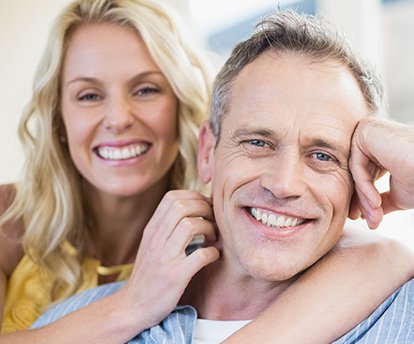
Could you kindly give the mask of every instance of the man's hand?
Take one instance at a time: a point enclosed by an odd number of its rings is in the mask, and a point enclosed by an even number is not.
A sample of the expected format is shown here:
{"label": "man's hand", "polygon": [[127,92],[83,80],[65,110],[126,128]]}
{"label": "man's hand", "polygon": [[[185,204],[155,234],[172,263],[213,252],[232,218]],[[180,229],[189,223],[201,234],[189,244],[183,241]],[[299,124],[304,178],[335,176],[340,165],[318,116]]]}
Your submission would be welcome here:
{"label": "man's hand", "polygon": [[[350,219],[355,219],[362,215],[366,220],[370,228],[377,228],[382,220],[383,215],[393,211],[414,208],[414,128],[409,126],[386,120],[382,120],[372,117],[367,117],[359,122],[352,139],[350,161],[350,168],[355,184],[355,191],[351,205],[349,215]],[[373,183],[387,171],[390,175],[390,187],[388,191],[380,194]]]}

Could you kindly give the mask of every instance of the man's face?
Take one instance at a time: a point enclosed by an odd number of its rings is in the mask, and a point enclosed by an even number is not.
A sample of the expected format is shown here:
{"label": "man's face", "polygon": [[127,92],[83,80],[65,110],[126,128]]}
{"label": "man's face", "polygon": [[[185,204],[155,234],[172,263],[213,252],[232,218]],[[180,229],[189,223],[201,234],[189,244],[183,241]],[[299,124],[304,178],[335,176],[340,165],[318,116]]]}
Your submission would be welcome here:
{"label": "man's face", "polygon": [[306,58],[291,54],[276,55],[271,52],[265,52],[243,69],[233,83],[230,108],[223,121],[220,141],[216,147],[211,132],[205,127],[201,136],[200,153],[200,175],[205,182],[211,179],[215,217],[221,235],[223,260],[234,272],[269,281],[280,281],[288,279],[311,265],[334,246],[342,232],[353,190],[352,180],[348,168],[348,161],[351,137],[357,123],[368,111],[358,84],[350,72],[336,61],[312,62]]}

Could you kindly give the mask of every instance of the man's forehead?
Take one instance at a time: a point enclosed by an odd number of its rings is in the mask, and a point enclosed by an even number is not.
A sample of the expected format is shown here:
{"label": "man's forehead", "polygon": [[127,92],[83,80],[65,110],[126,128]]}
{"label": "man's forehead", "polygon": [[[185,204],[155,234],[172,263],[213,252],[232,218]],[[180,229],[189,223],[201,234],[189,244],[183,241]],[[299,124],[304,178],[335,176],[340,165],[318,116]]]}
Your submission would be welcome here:
{"label": "man's forehead", "polygon": [[347,98],[347,102],[351,103],[361,101],[368,113],[368,107],[360,86],[352,72],[340,61],[333,59],[326,59],[318,61],[306,55],[288,51],[284,52],[275,52],[270,50],[264,52],[251,62],[243,67],[232,83],[231,95],[236,95],[244,91],[250,93],[255,92],[256,99],[262,95],[266,96],[267,92],[271,92],[275,95],[284,93],[284,97],[290,93],[297,99],[301,96],[306,95],[311,99],[323,95],[332,96],[332,103],[341,98]]}
{"label": "man's forehead", "polygon": [[368,108],[358,83],[350,71],[336,62],[333,66],[331,62],[310,63],[291,56],[268,57],[259,59],[246,66],[246,71],[235,80],[231,94],[229,110],[225,117],[234,117],[230,126],[243,127],[252,123],[259,124],[264,128],[284,128],[285,133],[291,130],[315,132],[327,137],[334,137],[341,141],[349,141],[356,125],[360,119],[368,115]]}

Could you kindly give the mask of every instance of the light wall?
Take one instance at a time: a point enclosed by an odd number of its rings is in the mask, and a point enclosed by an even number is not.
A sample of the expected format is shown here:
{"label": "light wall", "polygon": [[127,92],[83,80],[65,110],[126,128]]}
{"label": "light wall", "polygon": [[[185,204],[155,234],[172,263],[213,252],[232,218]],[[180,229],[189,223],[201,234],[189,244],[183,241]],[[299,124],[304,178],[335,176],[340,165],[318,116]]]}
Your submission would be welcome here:
{"label": "light wall", "polygon": [[383,6],[380,0],[348,0],[344,1],[318,0],[317,2],[318,12],[321,13],[335,24],[345,34],[352,44],[360,54],[374,64],[382,76],[383,74],[383,48],[382,39],[383,35],[382,30],[382,12]]}
{"label": "light wall", "polygon": [[66,0],[43,0],[39,1],[17,0],[10,1],[2,0],[0,4],[0,111],[0,144],[3,148],[2,159],[0,166],[0,183],[15,181],[23,161],[23,154],[17,136],[17,125],[24,107],[30,98],[32,81],[36,66],[39,60],[45,45],[48,30],[52,19],[61,8],[70,1]]}
{"label": "light wall", "polygon": [[[48,30],[53,18],[70,0],[43,0],[39,1],[19,0],[0,0],[0,144],[3,148],[2,159],[0,166],[0,183],[11,182],[16,179],[23,161],[22,151],[17,136],[17,124],[22,111],[30,96],[31,90],[31,85],[35,69],[45,45]],[[382,18],[379,12],[379,0],[351,0],[343,1],[321,0],[319,5],[323,12],[346,31],[353,32],[354,43],[361,49],[362,53],[374,60],[380,69],[384,68],[384,63],[381,52],[384,48],[381,39]],[[414,212],[409,211],[388,215],[382,227],[381,232],[388,236],[394,237],[410,244],[414,247]],[[174,5],[182,12],[190,24],[188,0],[169,0],[168,3]],[[387,17],[387,21],[402,22],[398,16],[401,12],[394,11]],[[413,78],[409,84],[408,80],[400,90],[412,90]],[[356,221],[355,226],[366,227],[362,221]],[[407,31],[407,41],[411,42],[412,38]],[[412,5],[409,9],[414,13],[414,9]],[[399,51],[404,57],[404,51]]]}

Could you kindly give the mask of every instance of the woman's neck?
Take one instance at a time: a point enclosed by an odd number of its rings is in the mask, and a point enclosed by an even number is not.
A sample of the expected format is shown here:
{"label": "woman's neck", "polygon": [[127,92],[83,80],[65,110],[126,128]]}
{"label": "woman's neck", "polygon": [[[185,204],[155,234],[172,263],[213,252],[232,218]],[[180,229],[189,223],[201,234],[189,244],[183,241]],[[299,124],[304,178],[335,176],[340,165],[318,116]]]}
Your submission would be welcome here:
{"label": "woman's neck", "polygon": [[125,197],[119,197],[101,192],[95,189],[90,185],[85,185],[85,191],[87,201],[87,205],[93,223],[90,234],[92,241],[93,247],[87,249],[90,255],[100,260],[103,265],[111,266],[121,264],[130,263],[134,261],[142,236],[144,230],[165,193],[169,190],[167,180],[159,183],[142,193],[136,195]]}

